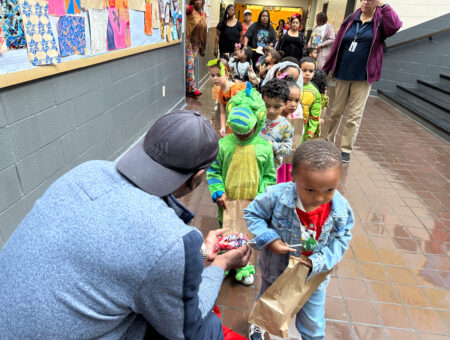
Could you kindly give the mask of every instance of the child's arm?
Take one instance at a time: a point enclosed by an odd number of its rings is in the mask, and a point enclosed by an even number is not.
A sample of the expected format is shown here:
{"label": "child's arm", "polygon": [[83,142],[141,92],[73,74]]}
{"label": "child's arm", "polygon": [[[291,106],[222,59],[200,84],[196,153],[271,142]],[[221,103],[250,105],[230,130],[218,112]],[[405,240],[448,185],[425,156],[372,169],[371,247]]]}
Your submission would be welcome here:
{"label": "child's arm", "polygon": [[316,252],[309,256],[312,263],[312,269],[307,279],[309,279],[319,273],[331,270],[342,258],[349,245],[349,243],[352,237],[351,233],[354,223],[354,218],[353,213],[348,203],[346,203],[348,216],[343,230],[336,230],[334,226],[324,247],[320,251]]}
{"label": "child's arm", "polygon": [[258,195],[248,206],[244,211],[244,217],[248,230],[255,235],[254,241],[257,243],[254,246],[255,249],[260,249],[277,240],[280,240],[280,237],[274,229],[269,228],[269,224],[271,219],[273,209],[271,195],[267,190],[263,193]]}
{"label": "child's arm", "polygon": [[274,165],[273,153],[271,149],[270,151],[263,166],[263,174],[259,174],[262,176],[262,182],[260,187],[258,193],[261,193],[265,191],[267,187],[271,185],[276,184],[276,171]]}
{"label": "child's arm", "polygon": [[228,62],[228,63],[230,67],[230,68],[234,68],[234,67],[236,63],[235,59],[233,58],[235,57],[231,57]]}
{"label": "child's arm", "polygon": [[226,113],[225,104],[221,102],[219,103],[220,113],[220,129],[219,131],[221,136],[223,137],[225,136],[226,128],[226,118],[227,120]]}
{"label": "child's arm", "polygon": [[284,158],[284,156],[288,156],[291,152],[292,151],[293,139],[294,130],[293,126],[289,123],[287,123],[284,127],[282,134],[282,141],[280,142],[273,141],[272,146],[275,155],[281,154]]}
{"label": "child's arm", "polygon": [[207,170],[206,175],[209,188],[212,198],[213,202],[216,203],[217,199],[221,197],[225,194],[225,187],[222,176],[222,168],[223,158],[222,149],[219,142],[219,152],[216,159]]}
{"label": "child's arm", "polygon": [[310,111],[308,121],[304,128],[303,140],[301,141],[307,141],[312,139],[313,138],[316,131],[320,124],[321,106],[322,106],[321,102],[321,98],[320,94],[317,94],[310,108]]}

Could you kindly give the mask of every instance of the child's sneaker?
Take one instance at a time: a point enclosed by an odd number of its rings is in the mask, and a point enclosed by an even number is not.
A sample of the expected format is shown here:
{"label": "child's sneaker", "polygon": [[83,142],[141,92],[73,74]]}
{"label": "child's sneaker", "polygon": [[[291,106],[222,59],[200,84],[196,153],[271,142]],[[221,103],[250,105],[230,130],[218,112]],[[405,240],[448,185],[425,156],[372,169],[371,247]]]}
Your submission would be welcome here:
{"label": "child's sneaker", "polygon": [[249,335],[249,340],[264,340],[264,337],[265,331],[259,327],[255,325],[251,324],[250,326]]}
{"label": "child's sneaker", "polygon": [[241,282],[243,285],[248,286],[252,285],[254,282],[254,275],[252,274],[248,275],[250,276],[244,277],[238,282]]}

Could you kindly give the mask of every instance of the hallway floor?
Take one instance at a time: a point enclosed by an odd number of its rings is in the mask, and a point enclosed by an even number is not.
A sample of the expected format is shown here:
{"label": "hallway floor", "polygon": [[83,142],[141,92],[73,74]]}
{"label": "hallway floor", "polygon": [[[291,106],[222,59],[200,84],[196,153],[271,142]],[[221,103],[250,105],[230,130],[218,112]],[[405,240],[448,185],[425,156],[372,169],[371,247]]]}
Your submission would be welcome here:
{"label": "hallway floor", "polygon": [[[349,164],[343,166],[340,190],[352,206],[355,216],[352,241],[344,258],[333,271],[331,280],[327,290],[326,311],[326,340],[365,339],[417,339],[428,340],[449,339],[450,323],[450,201],[450,145],[376,97],[370,97],[367,104],[355,148]],[[247,318],[257,293],[258,275],[254,286],[244,287],[230,278],[225,279],[217,304],[221,310],[223,323],[235,331],[247,336]],[[217,226],[217,210],[212,201],[205,181],[197,190],[183,200],[196,214],[193,224],[205,233]],[[211,82],[202,87],[203,94],[199,99],[187,98],[187,108],[199,111],[209,118],[218,131],[218,114],[214,111],[215,103],[211,96]]]}

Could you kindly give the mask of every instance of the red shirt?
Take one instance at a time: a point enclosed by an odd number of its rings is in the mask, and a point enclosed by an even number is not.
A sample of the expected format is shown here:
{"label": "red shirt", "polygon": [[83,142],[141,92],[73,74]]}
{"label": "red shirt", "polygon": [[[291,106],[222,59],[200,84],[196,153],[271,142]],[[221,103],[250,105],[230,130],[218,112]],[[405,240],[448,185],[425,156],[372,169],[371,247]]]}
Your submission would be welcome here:
{"label": "red shirt", "polygon": [[[326,203],[320,206],[315,210],[311,212],[305,212],[297,208],[296,207],[297,214],[301,222],[306,228],[311,229],[310,226],[312,224],[316,233],[315,239],[318,240],[321,234],[322,227],[329,215],[331,210],[331,202]],[[301,253],[307,257],[312,254],[312,251],[305,251]]]}

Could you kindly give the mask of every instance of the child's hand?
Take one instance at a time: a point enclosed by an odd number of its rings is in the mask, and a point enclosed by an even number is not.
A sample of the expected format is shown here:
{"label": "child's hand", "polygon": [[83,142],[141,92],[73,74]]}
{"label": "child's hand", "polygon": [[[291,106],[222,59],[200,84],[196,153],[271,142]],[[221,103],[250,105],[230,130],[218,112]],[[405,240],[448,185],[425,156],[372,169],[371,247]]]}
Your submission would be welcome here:
{"label": "child's hand", "polygon": [[286,254],[290,252],[296,252],[297,250],[293,248],[289,247],[289,245],[281,240],[282,239],[277,239],[268,245],[269,251],[270,249],[273,253],[281,255],[282,254]]}
{"label": "child's hand", "polygon": [[222,137],[225,137],[226,130],[225,127],[224,128],[220,128],[219,132]]}
{"label": "child's hand", "polygon": [[299,258],[299,262],[300,262],[309,268],[312,268],[312,262],[308,257],[305,261],[303,258]]}
{"label": "child's hand", "polygon": [[220,207],[224,209],[226,209],[226,194],[224,193],[223,192],[222,196],[216,199],[216,205],[217,203],[218,207]]}

